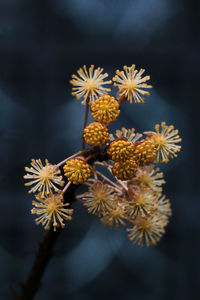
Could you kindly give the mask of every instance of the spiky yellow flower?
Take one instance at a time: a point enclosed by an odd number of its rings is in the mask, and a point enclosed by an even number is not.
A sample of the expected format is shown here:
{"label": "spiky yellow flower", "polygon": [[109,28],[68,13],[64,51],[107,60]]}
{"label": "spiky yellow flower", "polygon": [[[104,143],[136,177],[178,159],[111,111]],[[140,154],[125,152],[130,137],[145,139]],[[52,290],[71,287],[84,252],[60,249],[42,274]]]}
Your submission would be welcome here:
{"label": "spiky yellow flower", "polygon": [[116,162],[113,167],[112,170],[113,175],[117,178],[121,180],[128,180],[132,179],[135,175],[137,168],[137,163],[132,159],[126,161],[125,162],[121,161],[120,162]]}
{"label": "spiky yellow flower", "polygon": [[32,159],[31,163],[31,167],[25,167],[25,169],[28,173],[24,176],[24,178],[30,180],[30,181],[25,184],[27,186],[34,185],[29,191],[29,193],[34,193],[38,191],[41,192],[42,197],[44,197],[50,193],[52,189],[54,189],[56,193],[59,189],[58,186],[63,186],[64,182],[62,176],[58,176],[61,172],[57,166],[55,165],[50,164],[46,158],[45,163],[45,165],[43,165],[40,159],[34,160],[36,159]]}
{"label": "spiky yellow flower", "polygon": [[138,185],[141,187],[146,187],[150,188],[154,191],[157,192],[161,192],[162,190],[162,186],[165,182],[165,180],[163,178],[163,173],[158,171],[160,171],[160,169],[159,168],[155,168],[155,170],[153,165],[149,165],[151,166],[138,167],[138,168],[132,183],[134,186],[134,182],[137,186]]}
{"label": "spiky yellow flower", "polygon": [[156,245],[158,243],[165,232],[165,227],[168,223],[168,218],[165,216],[160,214],[156,214],[156,215],[145,217],[143,218],[141,217],[136,220],[135,224],[132,228],[128,228],[127,231],[129,232],[128,236],[130,240],[131,240],[133,244],[143,247],[146,245],[148,246],[152,245]]}
{"label": "spiky yellow flower", "polygon": [[132,143],[135,143],[141,136],[142,138],[142,134],[138,133],[135,133],[135,129],[134,128],[130,129],[126,129],[125,127],[122,127],[121,130],[116,130],[116,136],[119,137],[123,137],[127,138],[128,141]]}
{"label": "spiky yellow flower", "polygon": [[132,143],[127,140],[127,139],[122,137],[115,140],[110,144],[107,150],[108,155],[110,160],[117,162],[121,161],[125,161],[129,159],[133,154],[134,150],[134,147]]}
{"label": "spiky yellow flower", "polygon": [[85,128],[83,132],[83,136],[87,144],[93,146],[99,146],[104,145],[107,143],[109,134],[108,133],[108,128],[106,125],[96,122],[92,122]]}
{"label": "spiky yellow flower", "polygon": [[165,122],[162,122],[160,126],[160,124],[156,124],[155,127],[156,132],[146,132],[144,133],[148,136],[146,137],[153,142],[157,149],[157,156],[156,158],[157,162],[163,162],[167,163],[169,161],[169,157],[170,158],[178,157],[176,153],[180,151],[181,147],[180,145],[177,145],[177,143],[181,142],[181,138],[178,134],[178,130],[174,130],[174,126],[173,125],[167,126]]}
{"label": "spiky yellow flower", "polygon": [[145,140],[140,142],[139,142],[136,144],[133,156],[136,161],[138,161],[138,164],[143,165],[147,165],[154,162],[156,158],[156,153],[157,153],[155,145],[150,141]]}
{"label": "spiky yellow flower", "polygon": [[154,194],[151,190],[147,189],[141,189],[135,190],[130,187],[129,188],[126,197],[127,197],[126,210],[128,215],[133,218],[138,217],[136,216],[141,215],[143,217],[147,215],[149,215],[156,211],[157,207],[156,204],[157,204],[155,195]]}
{"label": "spiky yellow flower", "polygon": [[65,207],[69,206],[69,203],[63,203],[63,196],[60,192],[60,194],[55,194],[51,193],[46,199],[42,199],[41,194],[39,194],[35,196],[37,200],[38,201],[32,201],[32,203],[34,207],[31,211],[32,215],[33,214],[39,215],[39,217],[35,219],[36,224],[42,224],[46,230],[48,230],[53,226],[55,232],[57,227],[65,228],[64,220],[70,221],[72,219],[73,209],[68,209]]}
{"label": "spiky yellow flower", "polygon": [[111,202],[113,201],[115,196],[114,189],[112,188],[108,185],[99,181],[89,185],[89,187],[88,192],[85,193],[83,198],[83,205],[87,207],[89,213],[95,214],[99,216],[106,212],[111,210],[112,206],[111,207]]}
{"label": "spiky yellow flower", "polygon": [[143,89],[152,88],[152,86],[144,83],[150,79],[150,76],[141,77],[142,75],[145,71],[144,69],[140,69],[139,73],[135,68],[135,64],[130,67],[125,66],[123,67],[124,71],[121,71],[117,70],[116,73],[115,78],[114,76],[113,81],[115,81],[114,86],[118,86],[120,96],[124,96],[131,104],[134,99],[134,103],[143,103],[146,101],[145,100],[144,96],[148,96],[151,94]]}
{"label": "spiky yellow flower", "polygon": [[68,160],[63,168],[65,173],[64,174],[67,178],[70,181],[74,184],[80,184],[85,183],[90,176],[91,174],[91,169],[89,164],[81,157],[76,157],[78,158]]}
{"label": "spiky yellow flower", "polygon": [[117,230],[118,229],[120,224],[121,224],[125,226],[126,224],[127,217],[125,207],[123,201],[122,201],[117,197],[112,203],[112,209],[104,213],[102,219],[101,217],[101,221],[105,226],[109,226],[112,229],[114,226]]}
{"label": "spiky yellow flower", "polygon": [[166,199],[166,196],[161,194],[159,194],[157,200],[157,209],[158,213],[168,216],[171,216],[172,215],[172,211],[170,201],[169,199]]}
{"label": "spiky yellow flower", "polygon": [[104,94],[107,94],[110,90],[110,88],[107,88],[103,87],[103,85],[112,83],[112,81],[104,81],[104,79],[109,76],[108,75],[107,73],[102,74],[103,70],[104,69],[99,67],[96,69],[94,69],[94,65],[91,65],[88,71],[87,70],[86,66],[84,64],[83,68],[81,68],[77,71],[78,75],[72,75],[72,80],[69,82],[74,86],[72,89],[72,96],[76,96],[77,100],[79,100],[82,96],[83,98],[82,104],[85,104],[87,100],[90,103],[100,96]]}
{"label": "spiky yellow flower", "polygon": [[116,120],[120,114],[119,105],[118,101],[115,98],[108,95],[103,95],[105,96],[102,96],[92,103],[91,104],[90,109],[91,107],[91,113],[95,121],[106,124],[108,124]]}

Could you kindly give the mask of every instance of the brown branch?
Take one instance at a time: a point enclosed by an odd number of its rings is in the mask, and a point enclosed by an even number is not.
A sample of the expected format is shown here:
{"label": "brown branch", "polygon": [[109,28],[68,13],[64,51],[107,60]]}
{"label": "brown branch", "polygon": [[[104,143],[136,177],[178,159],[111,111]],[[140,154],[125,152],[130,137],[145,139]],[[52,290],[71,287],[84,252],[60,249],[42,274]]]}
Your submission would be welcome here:
{"label": "brown branch", "polygon": [[123,94],[119,99],[118,101],[120,105],[125,102],[127,101],[127,99]]}
{"label": "brown branch", "polygon": [[39,243],[39,247],[35,257],[35,260],[30,273],[26,281],[26,282],[21,284],[22,292],[21,290],[21,295],[17,297],[17,299],[22,300],[26,300],[33,299],[33,298],[37,292],[41,285],[41,279],[44,273],[50,259],[53,255],[53,251],[54,245],[61,231],[62,230],[57,230],[55,233],[53,230],[49,230],[40,241]]}
{"label": "brown branch", "polygon": [[[39,246],[35,256],[35,259],[33,265],[26,281],[21,284],[21,295],[16,298],[18,300],[29,300],[33,299],[35,295],[40,288],[41,284],[42,277],[50,260],[53,255],[53,251],[56,241],[63,229],[59,228],[54,232],[52,227],[49,231],[47,231],[39,242]],[[83,156],[88,157],[92,156],[88,161],[91,165],[94,161],[98,160],[100,161],[107,160],[107,155],[106,151],[98,148],[94,148],[84,153]],[[75,192],[80,185],[71,184],[67,190],[64,195],[64,203],[68,202],[71,205],[75,200]]]}
{"label": "brown branch", "polygon": [[[87,125],[88,120],[89,108],[89,99],[87,99],[86,102],[85,116],[84,121],[83,130],[84,132],[84,130]],[[85,141],[83,136],[83,132],[82,134],[82,150],[86,149],[85,148]]]}
{"label": "brown branch", "polygon": [[[62,228],[58,228],[55,233],[52,228],[51,228],[51,229],[47,231],[39,242],[39,246],[35,256],[35,260],[33,264],[32,268],[25,283],[21,283],[22,292],[21,290],[21,295],[16,298],[19,300],[26,300],[33,299],[33,298],[37,292],[41,285],[41,280],[47,266],[50,260],[53,255],[53,249],[57,239],[63,230]],[[73,201],[75,201],[75,195],[74,197],[75,190],[79,187],[76,185],[71,184],[70,186],[64,195],[64,202],[66,202],[70,203],[70,207]]]}

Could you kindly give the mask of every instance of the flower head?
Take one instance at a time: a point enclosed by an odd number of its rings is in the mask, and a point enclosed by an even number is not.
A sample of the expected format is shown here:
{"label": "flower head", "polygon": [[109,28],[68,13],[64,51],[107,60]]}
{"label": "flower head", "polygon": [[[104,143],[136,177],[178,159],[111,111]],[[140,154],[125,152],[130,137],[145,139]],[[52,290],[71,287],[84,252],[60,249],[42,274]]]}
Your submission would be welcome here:
{"label": "flower head", "polygon": [[[126,129],[125,127],[122,127],[121,130],[116,130],[116,133],[115,134],[117,138],[124,137],[130,142],[133,144],[141,137],[142,137],[142,134],[136,133],[135,134],[135,130],[134,128],[130,129]],[[113,135],[111,134],[110,134],[109,138],[112,142],[115,139]]]}
{"label": "flower head", "polygon": [[108,77],[108,73],[102,74],[103,70],[104,69],[99,67],[96,69],[94,69],[94,65],[91,65],[88,72],[86,67],[84,64],[83,68],[81,68],[77,71],[78,75],[72,75],[72,80],[69,82],[74,86],[72,89],[72,96],[76,96],[77,100],[79,100],[82,96],[83,98],[82,104],[85,104],[87,100],[90,103],[100,96],[109,92],[111,88],[107,88],[103,87],[103,85],[112,83],[112,81],[104,81],[104,79]]}
{"label": "flower head", "polygon": [[56,186],[63,186],[65,182],[61,179],[63,179],[61,175],[59,175],[61,172],[57,166],[55,165],[50,164],[46,158],[45,163],[45,165],[43,165],[40,159],[34,160],[36,159],[32,159],[31,163],[31,167],[25,167],[25,169],[28,173],[24,176],[24,178],[30,180],[30,181],[24,184],[27,186],[34,185],[29,191],[29,193],[34,193],[38,191],[41,192],[42,197],[44,197],[50,193],[52,189],[54,189],[56,193],[60,189]]}
{"label": "flower head", "polygon": [[134,147],[131,142],[130,142],[125,138],[122,137],[115,140],[110,144],[107,150],[108,155],[111,160],[117,162],[121,161],[125,161],[129,159],[133,154],[134,150]]}
{"label": "flower head", "polygon": [[101,217],[101,222],[105,225],[110,227],[112,229],[114,226],[117,230],[118,229],[120,224],[124,225],[125,227],[127,218],[125,207],[125,206],[122,199],[118,197],[116,197],[116,198],[112,203],[112,209],[104,213],[102,219]]}
{"label": "flower head", "polygon": [[172,211],[170,201],[169,199],[166,199],[166,196],[161,194],[159,194],[157,200],[157,211],[161,214],[168,216],[171,216],[172,215]]}
{"label": "flower head", "polygon": [[151,190],[147,189],[141,189],[135,190],[130,187],[129,188],[127,194],[127,200],[126,207],[127,213],[130,217],[134,218],[138,216],[139,215],[143,217],[147,215],[149,215],[156,211],[156,199],[154,194]]}
{"label": "flower head", "polygon": [[134,226],[132,228],[128,228],[127,231],[129,232],[128,236],[130,240],[131,240],[133,244],[143,247],[146,245],[148,246],[152,245],[156,245],[160,240],[162,236],[165,232],[165,227],[168,223],[168,218],[165,216],[160,214],[156,214],[156,215],[144,217],[139,217],[141,218],[136,219]]}
{"label": "flower head", "polygon": [[85,128],[83,132],[83,136],[87,144],[93,146],[99,146],[104,145],[107,143],[109,134],[108,133],[108,127],[103,124],[96,122],[92,122],[86,127]]}
{"label": "flower head", "polygon": [[106,212],[111,210],[111,203],[114,199],[115,196],[114,189],[108,185],[99,181],[96,182],[92,184],[89,184],[89,188],[88,192],[85,193],[83,199],[83,205],[87,207],[89,213],[96,214],[99,216]]}
{"label": "flower head", "polygon": [[118,101],[115,98],[108,95],[103,95],[105,96],[102,96],[92,103],[91,104],[91,113],[95,121],[106,124],[108,124],[116,120],[120,114],[119,105]]}
{"label": "flower head", "polygon": [[182,146],[176,144],[182,141],[178,134],[178,130],[174,130],[174,126],[173,125],[167,126],[165,122],[162,122],[160,126],[160,124],[156,124],[155,127],[156,132],[145,132],[146,136],[147,134],[147,139],[149,139],[156,146],[157,150],[157,156],[156,158],[157,162],[166,162],[166,164],[169,160],[169,158],[177,157],[176,153],[180,151],[181,147]]}
{"label": "flower head", "polygon": [[65,228],[64,220],[70,221],[72,219],[73,209],[68,209],[65,207],[69,206],[69,203],[63,203],[63,197],[62,193],[56,194],[51,193],[46,199],[42,199],[41,194],[39,194],[35,196],[37,200],[38,201],[33,201],[32,203],[34,207],[31,211],[32,215],[33,214],[39,215],[39,217],[35,219],[36,224],[42,224],[46,230],[50,229],[52,224],[55,232],[57,227]]}
{"label": "flower head", "polygon": [[139,167],[138,168],[132,183],[134,186],[134,184],[138,185],[143,188],[144,187],[150,188],[155,192],[161,192],[162,190],[162,184],[166,183],[165,182],[165,180],[163,178],[163,173],[158,171],[160,171],[160,169],[158,168],[154,169],[154,166],[152,165],[149,166]]}
{"label": "flower head", "polygon": [[76,157],[78,158],[68,160],[65,165],[64,168],[65,175],[68,179],[70,181],[74,184],[80,184],[86,182],[89,177],[90,177],[91,173],[91,169],[89,164],[81,157]]}
{"label": "flower head", "polygon": [[145,141],[138,142],[138,144],[136,144],[133,156],[136,161],[138,161],[138,164],[143,165],[147,165],[154,162],[156,158],[156,148],[154,144],[150,141],[149,141],[143,140]]}
{"label": "flower head", "polygon": [[134,103],[142,103],[146,102],[144,97],[145,95],[149,96],[151,94],[143,89],[152,88],[152,86],[144,83],[150,79],[150,76],[141,77],[142,75],[145,71],[144,69],[140,69],[139,73],[135,68],[135,64],[130,67],[125,66],[123,67],[124,71],[121,71],[117,70],[116,73],[115,78],[114,76],[113,81],[115,81],[114,86],[118,86],[120,96],[125,96],[125,97],[131,104],[134,99]]}
{"label": "flower head", "polygon": [[124,161],[116,162],[113,167],[112,170],[113,175],[117,178],[121,180],[128,180],[132,179],[135,175],[137,168],[137,163],[132,159],[131,159]]}

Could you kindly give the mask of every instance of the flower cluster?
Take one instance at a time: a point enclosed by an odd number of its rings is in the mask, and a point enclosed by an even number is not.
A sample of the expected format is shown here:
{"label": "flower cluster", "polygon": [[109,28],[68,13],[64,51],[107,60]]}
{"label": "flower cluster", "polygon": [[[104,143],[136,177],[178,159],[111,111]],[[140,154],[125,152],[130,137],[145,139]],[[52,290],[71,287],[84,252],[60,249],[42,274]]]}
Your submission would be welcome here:
{"label": "flower cluster", "polygon": [[[154,165],[146,166],[135,166],[133,178],[121,181],[113,171],[114,167],[108,163],[104,163],[96,162],[96,168],[100,165],[105,167],[113,175],[114,175],[112,179],[104,175],[100,172],[96,170],[96,176],[90,179],[90,183],[88,184],[88,192],[76,197],[87,207],[89,213],[92,213],[99,217],[101,222],[111,228],[118,228],[120,224],[124,226],[131,225],[127,228],[128,236],[133,243],[141,247],[158,244],[157,243],[164,233],[170,217],[171,215],[171,205],[169,200],[162,193],[162,186],[165,182],[163,178],[163,173],[159,173],[159,168],[155,168]],[[124,172],[129,172],[125,166]],[[123,163],[126,164],[127,160]]]}
{"label": "flower cluster", "polygon": [[24,179],[28,179],[30,181],[24,184],[28,186],[30,185],[34,186],[29,190],[29,193],[35,193],[36,201],[31,201],[34,207],[31,211],[32,214],[40,215],[40,217],[36,218],[36,224],[42,224],[45,229],[49,229],[52,225],[55,231],[57,227],[64,227],[63,220],[71,220],[71,216],[73,213],[73,209],[67,209],[64,207],[69,206],[69,203],[64,203],[63,194],[59,187],[60,186],[61,188],[64,184],[63,177],[59,174],[62,174],[58,166],[50,164],[46,158],[44,166],[40,159],[32,159],[31,163],[31,167],[25,167],[25,169],[28,173],[24,177]]}
{"label": "flower cluster", "polygon": [[90,123],[89,125],[84,128],[83,133],[83,137],[87,144],[93,146],[101,146],[105,145],[108,141],[109,136],[108,127],[109,124],[117,119],[120,113],[119,107],[119,103],[115,98],[108,95],[105,95],[100,97],[95,101],[90,104],[91,114],[95,122]]}
{"label": "flower cluster", "polygon": [[[84,184],[88,191],[75,197],[87,208],[88,212],[97,216],[103,224],[112,228],[117,228],[121,225],[127,227],[128,236],[132,243],[142,247],[156,245],[164,233],[171,214],[171,208],[170,201],[163,194],[162,186],[165,182],[163,175],[159,168],[154,165],[158,163],[167,163],[172,158],[176,157],[181,148],[178,142],[182,141],[173,125],[168,125],[164,122],[155,125],[155,131],[146,131],[142,134],[136,132],[135,128],[127,129],[123,127],[114,134],[109,134],[109,125],[118,119],[121,105],[125,102],[144,103],[145,97],[150,95],[149,90],[153,87],[145,82],[150,81],[150,76],[141,77],[145,71],[144,69],[136,70],[135,65],[129,67],[124,66],[122,71],[117,70],[113,79],[114,85],[119,89],[116,97],[109,95],[111,89],[103,86],[113,83],[111,80],[104,81],[108,77],[107,73],[103,74],[103,68],[95,68],[92,64],[89,69],[84,66],[77,71],[78,75],[72,75],[72,95],[78,99],[82,98],[82,104],[86,105],[86,111],[83,131],[82,150],[57,164],[51,164],[46,160],[44,166],[40,159],[31,161],[31,167],[26,167],[27,174],[23,177],[29,181],[25,184],[32,187],[28,192],[36,194],[31,213],[37,215],[36,224],[42,224],[46,230],[50,230],[65,226],[64,222],[72,219],[73,209],[69,208],[70,204],[64,199],[72,200],[64,196],[70,186]],[[87,125],[87,118],[90,111],[94,121]],[[90,146],[85,150],[85,142]]]}

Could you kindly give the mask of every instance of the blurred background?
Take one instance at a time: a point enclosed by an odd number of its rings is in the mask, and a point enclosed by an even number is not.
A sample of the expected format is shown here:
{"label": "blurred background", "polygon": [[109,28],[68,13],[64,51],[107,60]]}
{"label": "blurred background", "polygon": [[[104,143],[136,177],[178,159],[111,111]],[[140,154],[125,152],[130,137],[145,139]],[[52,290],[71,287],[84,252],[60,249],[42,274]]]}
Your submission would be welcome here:
{"label": "blurred background", "polygon": [[[85,64],[103,67],[112,77],[116,69],[121,69],[123,65],[136,64],[137,68],[146,68],[146,74],[151,76],[151,84],[155,87],[144,105],[124,104],[118,121],[109,127],[112,131],[123,126],[130,128],[134,127],[140,132],[152,130],[155,124],[165,120],[167,124],[173,124],[179,129],[182,140],[182,151],[177,159],[171,160],[168,165],[162,165],[166,180],[165,193],[172,201],[173,215],[166,234],[157,247],[141,249],[131,244],[126,235],[125,230],[111,231],[102,225],[97,218],[87,213],[86,209],[79,204],[74,205],[75,212],[73,220],[59,238],[55,250],[55,256],[51,261],[43,279],[43,284],[35,299],[40,300],[69,299],[76,300],[113,299],[138,300],[199,299],[200,267],[200,220],[199,171],[197,167],[199,152],[197,131],[199,133],[199,84],[200,48],[199,39],[200,29],[199,22],[200,2],[188,0],[114,0],[17,0],[0,0],[0,188],[1,192],[0,219],[0,299],[13,299],[12,286],[18,291],[18,283],[25,279],[31,267],[39,238],[43,235],[43,228],[35,226],[34,217],[30,214],[32,195],[28,195],[23,180],[24,166],[29,164],[31,158],[48,158],[50,162],[56,163],[79,150],[85,107],[71,96],[71,87],[69,83],[72,73]],[[113,88],[113,96],[117,92]]]}

